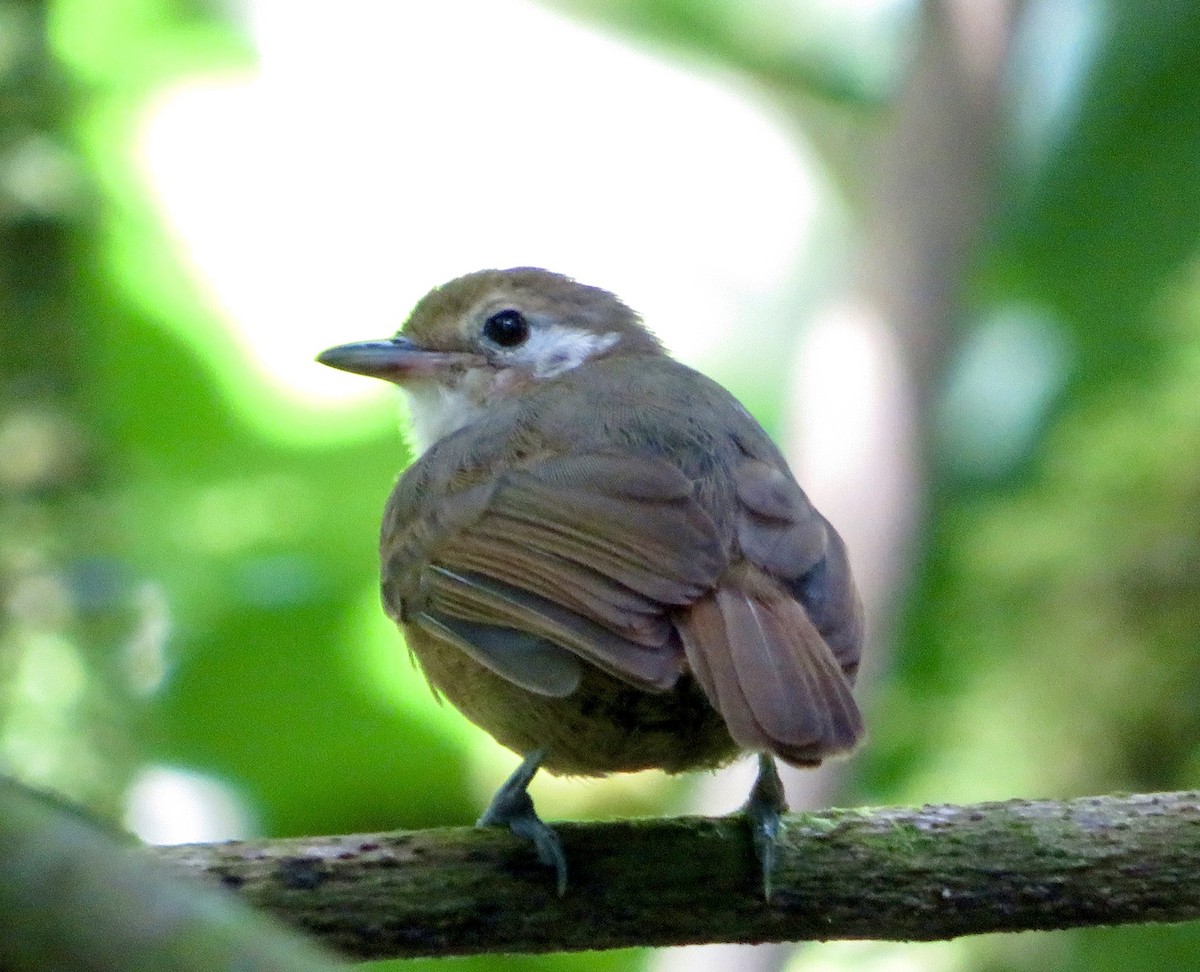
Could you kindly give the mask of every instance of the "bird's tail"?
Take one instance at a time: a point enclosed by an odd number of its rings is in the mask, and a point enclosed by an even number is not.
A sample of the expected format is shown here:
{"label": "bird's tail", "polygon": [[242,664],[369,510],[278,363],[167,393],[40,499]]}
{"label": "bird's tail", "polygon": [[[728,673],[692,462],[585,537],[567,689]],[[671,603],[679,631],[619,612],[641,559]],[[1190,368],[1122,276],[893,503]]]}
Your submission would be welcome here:
{"label": "bird's tail", "polygon": [[801,605],[778,584],[747,564],[723,577],[722,583],[675,619],[691,669],[712,704],[722,715],[734,740],[745,749],[773,753],[793,765],[815,765],[830,756],[850,751],[863,734],[862,718],[851,692],[850,681]]}

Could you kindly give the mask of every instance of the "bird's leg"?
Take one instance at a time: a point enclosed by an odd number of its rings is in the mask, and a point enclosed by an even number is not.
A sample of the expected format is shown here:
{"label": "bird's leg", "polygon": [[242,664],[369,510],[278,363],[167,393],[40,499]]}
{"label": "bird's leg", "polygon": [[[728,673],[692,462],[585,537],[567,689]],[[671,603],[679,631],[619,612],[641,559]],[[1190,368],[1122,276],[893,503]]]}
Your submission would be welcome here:
{"label": "bird's leg", "polygon": [[515,834],[532,842],[541,863],[555,870],[558,896],[564,895],[567,885],[567,871],[566,860],[559,838],[553,829],[538,817],[527,788],[545,756],[545,750],[537,750],[526,755],[522,762],[496,792],[486,810],[477,822],[476,826],[506,826]]}
{"label": "bird's leg", "polygon": [[764,897],[769,903],[773,891],[772,882],[776,861],[777,841],[782,814],[787,810],[787,806],[783,786],[773,759],[768,753],[758,753],[759,764],[758,775],[744,808],[745,813],[750,823],[755,851],[761,865]]}

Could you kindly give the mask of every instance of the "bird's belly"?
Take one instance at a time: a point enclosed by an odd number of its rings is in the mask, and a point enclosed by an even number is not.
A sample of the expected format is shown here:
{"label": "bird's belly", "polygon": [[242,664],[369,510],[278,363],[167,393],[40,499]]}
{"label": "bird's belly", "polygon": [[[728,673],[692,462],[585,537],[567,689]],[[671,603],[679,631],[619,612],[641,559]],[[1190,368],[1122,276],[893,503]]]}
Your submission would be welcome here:
{"label": "bird's belly", "polygon": [[577,691],[562,699],[534,694],[509,682],[462,653],[406,626],[405,636],[433,689],[506,747],[522,755],[541,748],[546,753],[542,766],[554,774],[595,775],[658,768],[670,773],[719,766],[736,757],[739,751],[724,723],[690,675],[684,675],[673,689],[658,694],[639,690],[589,665]]}

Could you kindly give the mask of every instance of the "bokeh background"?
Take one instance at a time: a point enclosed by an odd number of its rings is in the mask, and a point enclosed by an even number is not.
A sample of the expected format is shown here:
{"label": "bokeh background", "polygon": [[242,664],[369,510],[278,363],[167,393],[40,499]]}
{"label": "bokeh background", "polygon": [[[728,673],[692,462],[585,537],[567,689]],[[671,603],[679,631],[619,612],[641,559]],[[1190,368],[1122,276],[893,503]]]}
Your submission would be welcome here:
{"label": "bokeh background", "polygon": [[[376,0],[0,0],[0,767],[160,842],[468,824],[516,760],[431,697],[377,604],[375,538],[382,502],[407,455],[391,390],[320,368],[311,359],[326,345],[390,334],[429,286],[481,266],[544,265],[619,292],[686,360],[727,384],[787,448],[804,485],[849,539],[870,609],[873,645],[861,688],[871,740],[850,762],[788,783],[795,802],[882,805],[1192,787],[1200,776],[1200,9],[1192,0],[442,0],[438,4]],[[837,943],[794,948],[680,950],[439,962],[452,968],[619,970],[726,967],[814,972],[1190,969],[1200,964],[1200,932],[1182,926],[991,937],[920,945]],[[738,768],[714,777],[535,782],[533,793],[547,818],[733,810],[749,776]]]}

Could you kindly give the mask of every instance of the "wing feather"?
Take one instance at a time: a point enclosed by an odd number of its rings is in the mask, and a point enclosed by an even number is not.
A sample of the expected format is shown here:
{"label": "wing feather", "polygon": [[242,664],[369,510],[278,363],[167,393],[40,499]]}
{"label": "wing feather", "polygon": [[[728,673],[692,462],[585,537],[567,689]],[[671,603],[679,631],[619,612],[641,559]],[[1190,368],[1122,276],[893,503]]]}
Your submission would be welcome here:
{"label": "wing feather", "polygon": [[712,587],[727,562],[730,537],[723,536],[696,497],[695,484],[671,464],[654,458],[588,454],[540,460],[496,475],[486,487],[468,486],[470,516],[454,508],[454,493],[423,522],[448,525],[444,530],[409,531],[390,564],[385,550],[385,577],[393,578],[390,609],[397,618],[420,617],[443,638],[470,643],[476,657],[489,656],[488,667],[518,683],[550,695],[567,682],[544,652],[505,649],[502,632],[511,631],[519,643],[525,635],[567,651],[633,685],[655,691],[671,687],[683,667],[682,650],[669,611],[692,602]]}
{"label": "wing feather", "polygon": [[527,591],[512,587],[492,578],[455,572],[435,565],[427,573],[428,598],[425,613],[435,618],[448,618],[530,634],[567,649],[600,668],[635,685],[652,690],[663,690],[673,685],[680,674],[681,662],[677,652],[667,645],[647,647],[633,643],[588,619]]}
{"label": "wing feather", "polygon": [[669,638],[670,626],[656,602],[622,585],[608,582],[593,569],[547,551],[532,551],[515,543],[476,532],[467,540],[454,539],[443,548],[440,560],[471,573],[491,577],[515,588],[524,588],[545,598],[552,598],[564,608],[587,617],[636,643],[646,646],[662,645]]}
{"label": "wing feather", "polygon": [[510,630],[445,618],[440,619],[423,612],[414,621],[426,634],[440,642],[463,652],[499,675],[535,694],[560,698],[573,694],[582,677],[582,666],[577,656],[566,650],[539,638]]}
{"label": "wing feather", "polygon": [[824,520],[811,504],[798,484],[780,467],[755,459],[746,459],[735,470],[736,495],[739,502],[738,537],[741,550],[750,561],[774,576],[793,577],[805,573],[825,555],[827,534]]}

